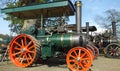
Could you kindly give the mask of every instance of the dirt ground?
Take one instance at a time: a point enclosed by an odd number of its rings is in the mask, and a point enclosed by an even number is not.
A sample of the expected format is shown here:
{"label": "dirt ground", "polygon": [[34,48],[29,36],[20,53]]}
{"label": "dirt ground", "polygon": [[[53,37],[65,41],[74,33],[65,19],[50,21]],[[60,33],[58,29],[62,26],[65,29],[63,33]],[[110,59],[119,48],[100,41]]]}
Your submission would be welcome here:
{"label": "dirt ground", "polygon": [[[20,68],[14,65],[10,62],[7,63],[7,62],[0,63],[0,71],[69,71],[69,68],[68,70],[66,63],[65,65],[65,60],[51,59],[49,60],[45,63],[43,64],[33,65],[32,67],[24,68]],[[92,71],[120,71],[120,59],[116,59],[106,58],[103,56],[99,56],[96,60],[94,60],[92,68],[91,66]]]}

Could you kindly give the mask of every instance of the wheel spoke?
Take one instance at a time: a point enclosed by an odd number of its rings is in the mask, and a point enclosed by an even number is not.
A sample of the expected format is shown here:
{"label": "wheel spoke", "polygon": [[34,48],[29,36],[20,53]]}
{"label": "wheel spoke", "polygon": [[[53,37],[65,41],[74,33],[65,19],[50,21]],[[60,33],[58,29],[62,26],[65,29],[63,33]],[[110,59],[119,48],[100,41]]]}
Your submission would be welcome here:
{"label": "wheel spoke", "polygon": [[22,64],[25,58],[25,55],[23,55],[21,62]]}
{"label": "wheel spoke", "polygon": [[116,47],[115,50],[118,50],[119,47]]}
{"label": "wheel spoke", "polygon": [[85,60],[85,62],[84,60],[82,64],[85,65],[83,66],[87,68],[90,62],[90,60]]}
{"label": "wheel spoke", "polygon": [[26,42],[26,36],[24,36],[24,41],[25,45],[24,43],[25,47],[27,43]]}
{"label": "wheel spoke", "polygon": [[116,56],[119,56],[119,53],[117,51]]}
{"label": "wheel spoke", "polygon": [[88,58],[82,58],[83,61],[88,60],[90,59]]}
{"label": "wheel spoke", "polygon": [[11,55],[15,56],[19,54],[21,54],[21,52],[18,52]]}
{"label": "wheel spoke", "polygon": [[111,50],[107,51],[110,53],[113,51]]}
{"label": "wheel spoke", "polygon": [[112,45],[111,47],[110,45],[110,49],[113,49]]}
{"label": "wheel spoke", "polygon": [[14,43],[20,47],[22,47],[22,45],[21,45],[17,42],[15,41]]}
{"label": "wheel spoke", "polygon": [[114,56],[118,56],[116,54],[118,53],[114,53]]}
{"label": "wheel spoke", "polygon": [[85,53],[81,55],[81,58],[85,57],[87,53],[85,51]]}
{"label": "wheel spoke", "polygon": [[115,56],[115,53],[113,53],[113,56]]}
{"label": "wheel spoke", "polygon": [[28,55],[31,61],[32,58],[30,54],[28,52]]}
{"label": "wheel spoke", "polygon": [[78,54],[80,58],[81,52],[81,50],[80,49]]}
{"label": "wheel spoke", "polygon": [[74,53],[77,58],[78,55],[76,51],[75,49],[74,52]]}
{"label": "wheel spoke", "polygon": [[74,67],[73,68],[77,65],[76,61],[74,64],[70,64]]}
{"label": "wheel spoke", "polygon": [[27,55],[25,53],[25,57],[28,64],[29,62]]}
{"label": "wheel spoke", "polygon": [[72,59],[74,60],[69,60],[69,62],[76,62],[76,60]]}
{"label": "wheel spoke", "polygon": [[80,67],[83,69],[81,70],[85,69],[83,65],[80,63],[79,66]]}
{"label": "wheel spoke", "polygon": [[20,58],[21,59],[23,54],[21,53],[18,58],[20,62]]}
{"label": "wheel spoke", "polygon": [[36,52],[28,50],[29,53],[33,53],[34,54]]}
{"label": "wheel spoke", "polygon": [[111,51],[110,55],[112,56],[113,54]]}
{"label": "wheel spoke", "polygon": [[23,47],[24,45],[23,39],[22,38],[21,41]]}
{"label": "wheel spoke", "polygon": [[33,44],[32,46],[31,46],[28,48],[29,50],[35,47],[34,46]]}
{"label": "wheel spoke", "polygon": [[76,57],[72,55],[69,56],[73,58],[76,59]]}
{"label": "wheel spoke", "polygon": [[28,47],[32,42],[31,40],[27,45],[26,47]]}
{"label": "wheel spoke", "polygon": [[75,64],[71,64],[71,66],[73,69],[73,71],[79,71],[79,67],[78,63],[73,63]]}
{"label": "wheel spoke", "polygon": [[17,50],[21,50],[21,48],[16,47],[13,49]]}

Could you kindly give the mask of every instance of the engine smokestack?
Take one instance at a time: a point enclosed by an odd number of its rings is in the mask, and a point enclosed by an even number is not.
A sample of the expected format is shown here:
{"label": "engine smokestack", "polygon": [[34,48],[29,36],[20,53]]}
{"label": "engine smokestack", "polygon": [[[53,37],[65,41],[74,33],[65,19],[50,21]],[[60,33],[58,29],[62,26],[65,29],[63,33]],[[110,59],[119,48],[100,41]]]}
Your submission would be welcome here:
{"label": "engine smokestack", "polygon": [[82,2],[81,1],[77,1],[75,2],[76,10],[76,28],[77,26],[76,30],[77,28],[77,33],[80,34],[82,33],[81,26],[82,19],[81,21],[82,17]]}
{"label": "engine smokestack", "polygon": [[86,35],[88,39],[89,37],[89,22],[86,22]]}
{"label": "engine smokestack", "polygon": [[114,21],[113,20],[112,24],[113,36],[116,37],[116,22]]}

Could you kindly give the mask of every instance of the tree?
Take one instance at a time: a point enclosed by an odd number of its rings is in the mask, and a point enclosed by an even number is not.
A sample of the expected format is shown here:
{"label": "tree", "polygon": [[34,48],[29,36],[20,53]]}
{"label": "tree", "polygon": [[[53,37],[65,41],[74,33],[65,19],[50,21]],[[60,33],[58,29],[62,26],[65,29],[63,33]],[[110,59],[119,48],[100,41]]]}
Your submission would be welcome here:
{"label": "tree", "polygon": [[[6,14],[6,17],[4,18],[4,20],[10,21],[11,23],[9,24],[10,30],[12,32],[19,34],[20,33],[23,25],[24,20],[18,18],[13,16],[9,14]],[[22,4],[21,3],[29,3],[30,2],[32,4],[30,1],[30,0],[10,0],[12,2],[4,1],[4,0],[1,0],[1,2],[4,2],[4,4],[6,4],[6,8],[20,7],[19,6],[22,6]],[[39,0],[39,3],[43,3],[46,2],[47,0]],[[26,2],[26,1],[28,1]],[[31,0],[32,1],[32,0]]]}
{"label": "tree", "polygon": [[102,27],[108,30],[111,29],[112,24],[111,24],[113,21],[116,22],[117,32],[118,35],[120,35],[119,32],[120,34],[120,28],[119,30],[120,26],[120,11],[118,11],[114,9],[111,9],[104,12],[105,15],[103,16],[99,16],[101,15],[96,16],[95,19],[96,23],[100,25]]}
{"label": "tree", "polygon": [[[13,16],[9,14],[6,14],[6,18],[5,16],[4,20],[10,21],[9,28],[10,26],[10,31],[18,34],[20,33],[23,25],[23,20]],[[19,6],[19,2],[15,2],[17,3],[9,3],[7,4],[7,8],[18,7]]]}

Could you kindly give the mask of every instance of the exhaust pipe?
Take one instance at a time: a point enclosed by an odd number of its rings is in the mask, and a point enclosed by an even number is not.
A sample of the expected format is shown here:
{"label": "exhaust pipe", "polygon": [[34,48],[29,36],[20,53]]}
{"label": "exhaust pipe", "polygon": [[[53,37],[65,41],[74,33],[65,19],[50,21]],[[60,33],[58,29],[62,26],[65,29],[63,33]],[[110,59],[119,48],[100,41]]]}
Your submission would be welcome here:
{"label": "exhaust pipe", "polygon": [[112,24],[113,36],[116,37],[116,22],[114,21],[113,20]]}
{"label": "exhaust pipe", "polygon": [[77,29],[76,27],[77,33],[77,34],[81,34],[82,32],[81,26],[82,20],[81,21],[82,17],[82,2],[81,1],[77,1],[75,2],[76,10],[76,25]]}
{"label": "exhaust pipe", "polygon": [[86,22],[86,34],[88,40],[89,38],[89,22]]}

